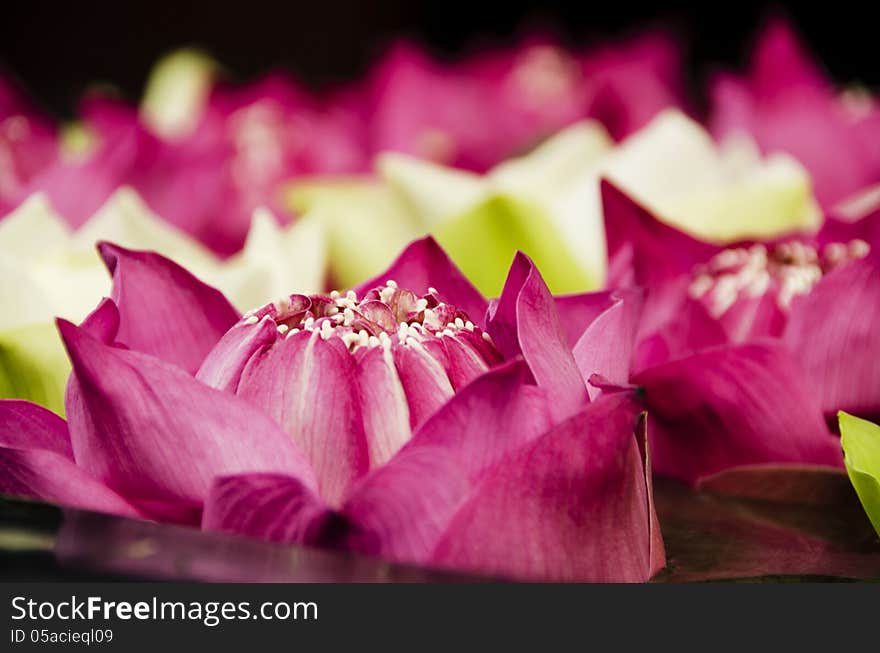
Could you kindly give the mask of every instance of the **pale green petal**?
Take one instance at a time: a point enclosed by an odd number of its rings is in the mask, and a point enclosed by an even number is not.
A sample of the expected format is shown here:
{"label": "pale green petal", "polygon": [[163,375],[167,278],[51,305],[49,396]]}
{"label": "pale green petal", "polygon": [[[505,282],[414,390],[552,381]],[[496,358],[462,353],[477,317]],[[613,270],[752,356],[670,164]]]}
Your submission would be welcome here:
{"label": "pale green petal", "polygon": [[235,306],[243,311],[263,305],[284,294],[317,292],[323,289],[326,270],[326,246],[323,228],[316,220],[303,218],[283,229],[267,209],[257,209],[254,213],[251,226],[244,249],[215,270],[206,280],[221,289]]}
{"label": "pale green petal", "polygon": [[385,153],[377,158],[376,167],[382,177],[403,199],[424,226],[430,229],[452,216],[459,215],[484,199],[488,189],[487,183],[481,176],[397,153]]}
{"label": "pale green petal", "polygon": [[211,269],[219,261],[215,255],[190,236],[154,214],[135,190],[123,186],[116,191],[94,215],[74,235],[72,249],[77,252],[94,251],[96,241],[104,240],[128,248],[155,251],[178,262],[197,275]]}
{"label": "pale green petal", "polygon": [[70,238],[70,231],[66,223],[52,208],[46,196],[40,193],[31,196],[12,212],[0,221],[0,256],[29,260],[43,256],[57,249],[63,249],[68,245]]}
{"label": "pale green petal", "polygon": [[583,121],[564,129],[545,141],[526,155],[508,160],[493,168],[488,175],[495,190],[529,197],[538,201],[552,201],[560,192],[578,179],[612,149],[613,142],[601,123],[593,121]]}
{"label": "pale green petal", "polygon": [[15,398],[29,400],[42,405],[59,414],[64,415],[64,396],[70,365],[54,324],[46,323],[21,327],[16,329],[0,331],[0,398]]}
{"label": "pale green petal", "polygon": [[384,270],[410,241],[424,234],[426,230],[417,220],[397,194],[381,183],[359,178],[341,178],[335,181],[312,180],[298,182],[287,191],[288,204],[306,219],[320,225],[326,237],[330,283],[339,288],[351,287]]}
{"label": "pale green petal", "polygon": [[876,531],[880,536],[880,426],[840,411],[838,415],[842,444],[845,454],[845,463],[849,477],[870,520]]}
{"label": "pale green petal", "polygon": [[595,282],[573,260],[559,234],[541,208],[518,199],[503,195],[493,195],[473,209],[456,218],[447,220],[435,228],[434,235],[454,261],[481,292],[488,296],[500,296],[508,270],[517,250],[525,251],[532,257],[552,292],[557,293],[577,292],[594,286]]}
{"label": "pale green petal", "polygon": [[194,128],[201,115],[213,81],[216,65],[212,59],[203,53],[195,50],[183,49],[166,56],[156,64],[150,75],[141,105],[141,118],[158,134],[167,138],[174,138],[185,134]]}
{"label": "pale green petal", "polygon": [[821,220],[821,214],[814,199],[809,175],[803,167],[791,158],[780,155],[762,161],[757,155],[743,159],[741,148],[735,161],[727,157],[701,126],[678,111],[669,110],[662,113],[647,126],[622,143],[602,166],[603,173],[630,195],[659,214],[661,219],[705,240],[727,242],[750,238],[767,238],[797,230],[816,230]]}

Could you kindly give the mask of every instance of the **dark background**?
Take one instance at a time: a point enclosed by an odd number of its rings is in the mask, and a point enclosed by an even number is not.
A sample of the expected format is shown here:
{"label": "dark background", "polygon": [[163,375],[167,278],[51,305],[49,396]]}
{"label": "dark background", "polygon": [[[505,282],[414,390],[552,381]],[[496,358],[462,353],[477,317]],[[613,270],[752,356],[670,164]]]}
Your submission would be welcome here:
{"label": "dark background", "polygon": [[401,34],[424,43],[439,56],[454,57],[482,45],[507,43],[537,27],[552,31],[569,44],[579,46],[628,33],[640,27],[664,25],[675,30],[686,49],[694,88],[719,65],[742,66],[747,49],[763,19],[773,10],[789,16],[835,78],[842,82],[857,80],[872,87],[880,86],[880,71],[876,19],[869,15],[868,3],[823,2],[781,3],[708,0],[693,6],[672,3],[644,5],[618,0],[467,2],[420,2],[401,0],[343,0],[275,1],[261,0],[172,2],[152,1],[83,2],[5,1],[0,6],[0,67],[16,76],[45,107],[62,116],[72,116],[78,96],[88,84],[101,80],[116,85],[128,98],[137,99],[151,64],[165,51],[183,45],[198,45],[215,55],[236,75],[246,79],[275,66],[286,67],[316,88],[358,77],[392,39]]}

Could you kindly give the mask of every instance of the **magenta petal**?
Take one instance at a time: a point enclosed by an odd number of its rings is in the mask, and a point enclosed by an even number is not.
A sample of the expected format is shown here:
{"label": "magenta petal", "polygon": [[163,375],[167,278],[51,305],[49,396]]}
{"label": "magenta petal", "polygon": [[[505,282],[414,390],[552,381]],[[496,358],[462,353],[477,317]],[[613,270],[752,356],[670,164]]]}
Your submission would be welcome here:
{"label": "magenta petal", "polygon": [[429,418],[453,396],[454,389],[443,365],[426,348],[428,344],[414,342],[410,344],[393,348],[394,363],[408,401],[410,425],[414,431]]}
{"label": "magenta petal", "polygon": [[334,514],[317,496],[311,489],[296,478],[284,475],[263,473],[217,478],[206,501],[202,521],[202,528],[206,530],[228,532],[280,542],[319,546],[327,543],[322,541],[322,533],[333,524]]}
{"label": "magenta petal", "polygon": [[461,272],[431,236],[412,242],[385,272],[359,285],[355,290],[359,296],[378,286],[385,286],[386,280],[395,280],[400,288],[409,290],[420,296],[428,294],[428,289],[432,287],[438,291],[437,295],[442,301],[455,306],[466,313],[475,324],[482,326],[488,305],[486,300]]}
{"label": "magenta petal", "polygon": [[[665,224],[607,180],[603,179],[601,183],[601,192],[610,266],[609,285],[623,285],[630,280],[641,286],[652,286],[675,278],[683,274],[689,274],[696,264],[706,261],[719,251],[719,247],[696,239],[674,227]],[[626,279],[628,269],[633,273],[633,279]]]}
{"label": "magenta petal", "polygon": [[393,355],[389,350],[383,347],[374,347],[368,349],[359,360],[357,366],[358,387],[365,434],[369,451],[370,468],[374,469],[386,463],[411,438],[410,412],[404,387],[395,367]]}
{"label": "magenta petal", "polygon": [[234,393],[236,392],[244,369],[251,358],[274,343],[279,337],[276,324],[271,318],[265,317],[256,325],[250,325],[242,321],[231,328],[207,355],[201,364],[195,376],[199,380],[212,387]]}
{"label": "magenta petal", "polygon": [[463,503],[431,556],[435,564],[523,580],[645,582],[663,562],[662,549],[656,549],[656,520],[653,513],[643,458],[634,431],[638,409],[627,395],[604,396],[527,447],[510,455],[485,475],[467,501]]}
{"label": "magenta petal", "polygon": [[74,462],[67,425],[59,416],[35,404],[17,400],[0,400],[0,493],[37,499],[85,509],[134,516],[139,514],[135,508],[84,470],[78,468]]}
{"label": "magenta petal", "polygon": [[179,265],[155,253],[129,250],[103,242],[98,245],[99,251],[113,277],[113,299],[119,308],[121,318],[117,340],[133,349],[154,355],[194,374],[204,358],[221,337],[239,318],[238,312],[219,291],[203,283]]}
{"label": "magenta petal", "polygon": [[66,404],[74,454],[78,465],[136,504],[147,506],[157,516],[190,514],[196,515],[216,476],[255,471],[270,471],[295,475],[311,485],[316,481],[308,464],[289,438],[268,418],[234,396],[208,387],[174,366],[145,354],[108,346],[68,322],[59,319],[58,325],[73,366]]}
{"label": "magenta petal", "polygon": [[320,496],[331,505],[340,504],[350,484],[366,472],[369,466],[368,448],[362,425],[361,409],[358,400],[355,361],[339,337],[324,340],[317,331],[304,331],[279,341],[275,346],[253,357],[241,376],[237,393],[274,420],[300,448],[315,471]]}
{"label": "magenta petal", "polygon": [[654,468],[657,473],[692,482],[732,467],[768,463],[800,463],[833,466],[843,465],[839,440],[829,433],[817,401],[801,370],[782,347],[770,344],[717,347],[683,359],[648,369],[635,377],[634,382],[643,387],[648,412]]}
{"label": "magenta petal", "polygon": [[650,367],[685,357],[707,348],[728,343],[729,339],[721,323],[711,315],[701,302],[692,300],[686,295],[688,279],[683,277],[679,282],[666,283],[648,290],[637,339],[638,343],[634,356],[632,371],[639,372]]}
{"label": "magenta petal", "polygon": [[827,416],[833,416],[839,409],[871,418],[880,417],[880,301],[880,262],[867,258],[849,264],[828,274],[807,295],[794,299],[783,339],[818,388],[821,406]]}
{"label": "magenta petal", "polygon": [[538,385],[546,390],[553,398],[554,413],[559,420],[576,412],[589,400],[584,383],[567,342],[567,335],[559,320],[552,295],[531,260],[519,252],[513,262],[501,296],[490,314],[489,331],[498,349],[508,358],[522,354]]}
{"label": "magenta petal", "polygon": [[407,445],[387,464],[370,475],[354,488],[342,511],[354,526],[349,546],[363,553],[418,563],[425,562],[457,509],[467,497],[475,482],[486,468],[496,463],[508,453],[540,436],[549,427],[550,419],[544,396],[539,389],[523,384],[524,371],[519,363],[495,369],[481,377],[459,393],[427,422]]}
{"label": "magenta petal", "polygon": [[574,346],[592,322],[602,313],[613,305],[616,301],[613,295],[614,291],[596,292],[558,296],[554,296],[554,302],[560,322],[567,335],[567,340],[570,347]]}
{"label": "magenta petal", "polygon": [[[635,337],[641,311],[642,295],[640,290],[633,289],[619,292],[614,304],[598,316],[583,333],[572,350],[574,358],[582,377],[586,381],[594,374],[599,374],[612,383],[628,384]],[[591,400],[598,394],[599,390],[587,385]]]}
{"label": "magenta petal", "polygon": [[60,417],[48,409],[28,401],[12,399],[0,399],[0,446],[19,449],[34,449],[50,451],[73,460],[73,455],[67,423]]}

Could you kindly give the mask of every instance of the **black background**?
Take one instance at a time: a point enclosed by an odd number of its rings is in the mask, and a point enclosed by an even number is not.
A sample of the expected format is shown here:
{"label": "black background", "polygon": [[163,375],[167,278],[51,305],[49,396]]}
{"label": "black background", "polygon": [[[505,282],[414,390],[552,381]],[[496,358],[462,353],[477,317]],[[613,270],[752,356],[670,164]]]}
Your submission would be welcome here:
{"label": "black background", "polygon": [[690,6],[682,3],[641,5],[621,0],[466,2],[420,2],[401,0],[342,0],[276,1],[260,0],[172,2],[135,0],[110,2],[4,1],[0,7],[0,66],[14,74],[45,107],[62,116],[72,115],[79,95],[88,84],[99,80],[115,84],[128,98],[137,99],[150,66],[160,54],[178,46],[192,44],[203,47],[224,62],[232,73],[246,79],[275,66],[286,67],[316,88],[356,78],[396,35],[406,35],[428,45],[436,54],[450,58],[486,44],[507,43],[533,28],[549,28],[569,44],[582,45],[633,31],[640,26],[665,25],[675,29],[687,51],[694,88],[718,65],[742,65],[750,42],[764,17],[771,11],[782,11],[794,20],[805,39],[840,82],[857,80],[874,87],[880,86],[876,19],[869,15],[869,3],[822,2],[786,4],[735,0],[710,0]]}

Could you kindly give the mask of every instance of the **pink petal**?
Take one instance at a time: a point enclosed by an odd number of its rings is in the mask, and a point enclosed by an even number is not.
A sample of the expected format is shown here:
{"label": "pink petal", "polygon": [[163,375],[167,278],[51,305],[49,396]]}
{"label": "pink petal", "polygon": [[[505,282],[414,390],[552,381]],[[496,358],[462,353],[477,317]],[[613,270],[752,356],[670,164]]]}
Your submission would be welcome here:
{"label": "pink petal", "polygon": [[348,545],[363,553],[413,562],[425,562],[458,506],[463,502],[484,470],[500,461],[504,456],[540,436],[549,427],[550,421],[546,400],[536,387],[523,385],[524,371],[519,363],[498,368],[484,375],[459,393],[424,425],[409,443],[386,465],[365,478],[352,492],[342,511],[354,526]]}
{"label": "pink petal", "polygon": [[174,364],[194,374],[207,354],[225,332],[238,321],[239,314],[219,291],[203,283],[177,264],[155,253],[129,250],[103,242],[98,245],[99,251],[113,277],[113,299],[119,308],[121,318],[117,340],[133,349],[153,355]]}
{"label": "pink petal", "polygon": [[616,300],[613,296],[614,291],[603,291],[580,294],[554,296],[555,307],[561,323],[567,335],[568,344],[573,348],[590,324],[602,313],[615,304]]}
{"label": "pink petal", "polygon": [[355,290],[359,296],[378,286],[384,287],[387,280],[395,280],[399,288],[409,290],[420,296],[428,294],[428,289],[434,287],[438,292],[439,299],[465,312],[475,324],[482,326],[488,305],[485,299],[454,264],[431,236],[412,242],[385,272],[359,285]]}
{"label": "pink petal", "polygon": [[[586,381],[595,373],[614,383],[623,384],[628,383],[632,356],[642,303],[642,293],[638,290],[620,290],[612,305],[597,317],[583,333],[572,350],[574,358],[582,377]],[[599,393],[597,389],[588,385],[587,387],[591,400]]]}
{"label": "pink petal", "polygon": [[0,400],[0,493],[37,499],[85,509],[134,516],[139,514],[135,508],[84,470],[78,468],[74,462],[67,425],[59,416],[35,404],[17,400]]}
{"label": "pink petal", "polygon": [[520,580],[635,582],[648,580],[663,560],[662,550],[656,549],[656,519],[652,509],[644,462],[634,433],[637,407],[625,393],[601,398],[580,413],[493,467],[481,480],[472,494],[460,507],[433,554],[432,563]]}
{"label": "pink petal", "polygon": [[339,338],[322,339],[319,332],[304,331],[278,341],[276,345],[253,357],[242,374],[237,393],[276,422],[303,453],[315,472],[320,496],[331,505],[339,505],[351,483],[368,471],[369,465],[367,441],[363,430],[361,408],[358,401],[355,361]]}
{"label": "pink petal", "polygon": [[632,281],[639,285],[650,286],[671,280],[683,274],[689,274],[696,264],[709,260],[720,248],[692,237],[674,227],[665,224],[604,178],[601,182],[601,193],[610,266],[609,285],[625,285],[628,270],[632,271]]}
{"label": "pink petal", "polygon": [[157,516],[196,517],[216,475],[265,471],[293,474],[310,484],[315,484],[310,467],[290,439],[269,419],[234,396],[209,388],[178,368],[145,354],[108,346],[68,322],[59,319],[58,325],[73,366],[66,404],[75,459],[78,465],[136,504],[145,506]]}
{"label": "pink petal", "polygon": [[394,363],[393,355],[383,347],[375,347],[367,350],[357,363],[357,380],[365,434],[369,451],[370,469],[374,469],[386,463],[411,437],[410,413],[407,395]]}
{"label": "pink petal", "polygon": [[237,392],[241,376],[245,367],[252,357],[265,350],[278,340],[277,326],[273,320],[264,318],[256,325],[250,325],[241,321],[224,334],[203,360],[195,376],[199,380],[212,387],[233,393]]}
{"label": "pink petal", "polygon": [[48,409],[28,401],[12,399],[0,399],[0,446],[19,449],[35,449],[49,451],[73,460],[73,456],[67,424],[63,419]]}
{"label": "pink petal", "polygon": [[783,339],[817,387],[820,404],[826,415],[832,417],[841,410],[871,418],[880,417],[880,322],[880,263],[870,257],[849,264],[826,275],[809,293],[794,300]]}
{"label": "pink petal", "polygon": [[261,473],[217,478],[206,501],[202,521],[202,528],[206,530],[228,532],[280,542],[317,546],[324,545],[323,534],[334,524],[334,514],[309,487],[296,478],[278,474]]}
{"label": "pink petal", "polygon": [[412,343],[413,344],[393,348],[394,362],[408,402],[410,425],[414,431],[429,418],[451,398],[455,391],[443,365],[426,349],[426,344]]}
{"label": "pink petal", "polygon": [[567,342],[567,337],[557,314],[552,295],[531,260],[519,252],[513,262],[501,296],[489,318],[489,332],[499,350],[508,358],[522,353],[538,385],[546,390],[553,398],[554,415],[560,420],[576,412],[589,401],[585,386]]}
{"label": "pink petal", "polygon": [[649,417],[654,468],[657,473],[691,481],[734,467],[767,463],[802,463],[840,467],[842,461],[839,440],[829,433],[815,396],[802,371],[782,347],[773,343],[717,347],[683,359],[648,369],[635,377],[633,382],[642,386]]}

